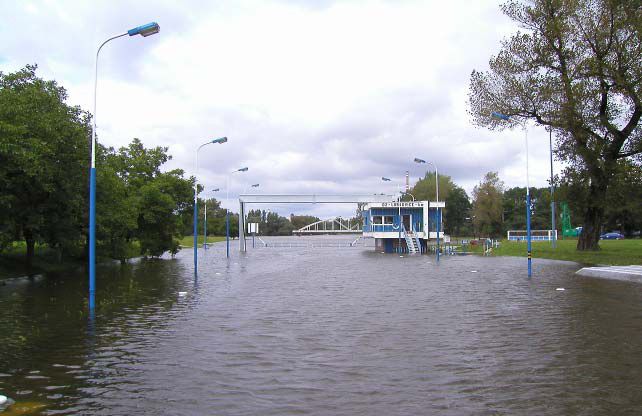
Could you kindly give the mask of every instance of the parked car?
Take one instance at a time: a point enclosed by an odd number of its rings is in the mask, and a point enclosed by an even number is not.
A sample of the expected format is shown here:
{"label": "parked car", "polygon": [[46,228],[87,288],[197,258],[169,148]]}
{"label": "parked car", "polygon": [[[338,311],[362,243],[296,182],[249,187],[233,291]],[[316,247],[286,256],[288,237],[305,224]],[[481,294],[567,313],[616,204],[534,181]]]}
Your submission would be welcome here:
{"label": "parked car", "polygon": [[601,235],[600,238],[601,239],[607,240],[612,239],[618,239],[616,240],[624,239],[624,235],[621,234],[616,232],[609,232],[611,233],[606,233]]}

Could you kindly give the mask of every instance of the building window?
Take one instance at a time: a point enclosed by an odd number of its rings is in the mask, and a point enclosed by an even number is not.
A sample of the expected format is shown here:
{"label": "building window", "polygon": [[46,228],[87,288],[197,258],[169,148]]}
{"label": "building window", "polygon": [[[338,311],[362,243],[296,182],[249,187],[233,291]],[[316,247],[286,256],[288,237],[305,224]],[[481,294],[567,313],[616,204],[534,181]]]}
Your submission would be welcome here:
{"label": "building window", "polygon": [[386,225],[393,225],[394,221],[394,217],[392,216],[384,216],[383,219],[383,224]]}
{"label": "building window", "polygon": [[381,216],[373,216],[372,219],[372,223],[375,224],[382,224],[382,221],[383,217]]}

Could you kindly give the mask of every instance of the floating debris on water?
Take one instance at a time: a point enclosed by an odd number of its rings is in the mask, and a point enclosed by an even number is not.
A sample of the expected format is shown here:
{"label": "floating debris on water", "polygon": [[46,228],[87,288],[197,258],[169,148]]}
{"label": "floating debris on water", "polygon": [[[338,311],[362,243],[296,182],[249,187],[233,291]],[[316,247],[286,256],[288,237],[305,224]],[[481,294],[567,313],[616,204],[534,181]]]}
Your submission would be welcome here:
{"label": "floating debris on water", "polygon": [[184,292],[178,292],[178,295],[182,297],[182,296],[186,296],[187,294],[187,292],[182,291]]}
{"label": "floating debris on water", "polygon": [[565,288],[556,288],[556,291],[565,291]]}
{"label": "floating debris on water", "polygon": [[7,397],[8,396],[0,395],[0,412],[2,412],[9,407],[14,404],[14,401]]}
{"label": "floating debris on water", "polygon": [[475,270],[471,270],[471,273],[476,273],[479,271]]}

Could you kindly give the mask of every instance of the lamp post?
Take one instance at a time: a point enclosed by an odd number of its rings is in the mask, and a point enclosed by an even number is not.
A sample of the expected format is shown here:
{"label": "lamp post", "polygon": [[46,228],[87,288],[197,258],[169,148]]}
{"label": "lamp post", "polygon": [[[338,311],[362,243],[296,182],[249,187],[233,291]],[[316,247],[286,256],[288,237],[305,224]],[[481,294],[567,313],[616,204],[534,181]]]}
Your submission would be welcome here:
{"label": "lamp post", "polygon": [[[531,201],[529,187],[529,168],[528,145],[528,130],[524,124],[526,153],[526,214],[527,236],[527,249],[528,277],[530,278],[532,274],[532,265],[531,226]],[[510,120],[510,116],[497,112],[491,112],[491,117],[505,121]]]}
{"label": "lamp post", "polygon": [[[399,203],[398,210],[398,247],[397,252],[401,254],[401,222],[402,224],[401,218],[400,205]],[[386,177],[382,177],[381,180],[385,182],[391,182],[391,179]],[[398,190],[399,190],[399,186],[397,185]],[[393,225],[393,230],[394,228],[394,223]]]}
{"label": "lamp post", "polygon": [[[261,185],[257,183],[255,184],[250,185],[251,188],[257,188]],[[245,187],[243,194],[247,193],[248,189],[247,185],[246,188]]]}
{"label": "lamp post", "polygon": [[160,27],[155,21],[147,24],[133,28],[124,33],[112,37],[104,41],[99,47],[96,54],[95,62],[94,85],[94,105],[91,148],[90,180],[89,235],[89,309],[93,312],[95,305],[95,237],[96,232],[95,228],[96,206],[96,129],[97,107],[97,83],[99,54],[103,46],[110,41],[127,35],[132,36],[139,35],[146,37],[160,32]]}
{"label": "lamp post", "polygon": [[[204,205],[204,239],[203,248],[207,250],[207,200],[206,198]],[[212,192],[217,192],[221,189],[217,188],[212,190]]]}
{"label": "lamp post", "polygon": [[223,137],[211,140],[199,146],[196,152],[196,157],[194,193],[194,203],[193,224],[194,228],[193,233],[193,242],[194,246],[193,250],[194,262],[194,273],[197,274],[197,267],[198,263],[197,252],[197,241],[198,233],[197,229],[198,217],[197,198],[198,192],[198,155],[200,150],[205,146],[211,144],[222,144],[227,142],[227,137]]}
{"label": "lamp post", "polygon": [[[229,244],[229,208],[226,208],[226,255],[228,259],[230,257]],[[229,205],[229,179],[232,174],[239,172],[246,172],[250,169],[248,167],[244,167],[236,170],[227,175],[226,180],[226,201]]]}
{"label": "lamp post", "polygon": [[552,128],[549,128],[549,143],[550,165],[550,170],[551,174],[550,179],[550,184],[551,206],[551,225],[553,234],[552,239],[552,247],[556,249],[556,242],[557,238],[556,231],[556,223],[555,208],[554,193],[553,170],[553,164],[552,141]]}
{"label": "lamp post", "polygon": [[[437,206],[437,227],[436,225],[437,236],[436,245],[437,243],[436,252],[436,258],[439,262],[440,254],[440,238],[439,233],[440,235],[441,221],[441,211],[439,206]],[[421,164],[431,164],[435,169],[436,193],[436,202],[439,203],[439,191],[438,172],[438,168],[436,164],[419,158],[414,158],[414,162]]]}

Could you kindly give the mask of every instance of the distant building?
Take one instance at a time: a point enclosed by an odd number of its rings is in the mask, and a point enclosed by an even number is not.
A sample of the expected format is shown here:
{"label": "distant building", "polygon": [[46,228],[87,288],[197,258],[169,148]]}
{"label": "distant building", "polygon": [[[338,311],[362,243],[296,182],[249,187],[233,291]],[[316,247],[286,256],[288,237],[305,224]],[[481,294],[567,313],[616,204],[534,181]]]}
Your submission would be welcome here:
{"label": "distant building", "polygon": [[363,207],[363,237],[374,237],[377,250],[388,252],[413,253],[426,252],[429,240],[437,240],[438,216],[440,212],[442,221],[439,228],[439,238],[444,238],[443,221],[443,214],[444,202],[415,201],[404,202],[400,201],[369,203]]}

